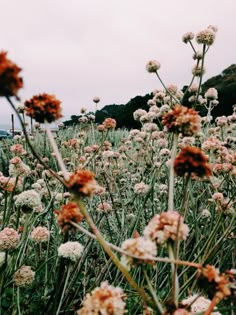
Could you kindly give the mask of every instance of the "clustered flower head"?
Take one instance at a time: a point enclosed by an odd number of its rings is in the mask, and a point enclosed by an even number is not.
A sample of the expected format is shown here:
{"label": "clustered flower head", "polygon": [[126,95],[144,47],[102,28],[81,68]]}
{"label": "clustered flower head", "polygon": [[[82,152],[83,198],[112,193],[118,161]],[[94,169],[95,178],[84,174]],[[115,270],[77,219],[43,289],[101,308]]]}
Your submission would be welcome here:
{"label": "clustered flower head", "polygon": [[144,236],[158,243],[159,244],[163,244],[167,242],[169,240],[176,240],[177,236],[177,231],[178,233],[178,239],[181,240],[186,240],[187,236],[188,236],[189,230],[188,226],[183,222],[183,217],[176,211],[175,211],[170,210],[166,212],[162,212],[159,216],[159,214],[155,215],[144,229]]}
{"label": "clustered flower head", "polygon": [[114,129],[115,129],[116,125],[116,120],[112,118],[106,118],[102,124],[104,126],[105,130]]}
{"label": "clustered flower head", "polygon": [[214,43],[215,37],[215,33],[212,28],[208,28],[196,34],[196,37],[195,37],[198,44],[204,44],[208,46],[212,45]]}
{"label": "clustered flower head", "polygon": [[229,281],[226,275],[224,274],[220,274],[219,270],[213,266],[211,265],[205,265],[207,266],[200,269],[199,268],[198,279],[198,280],[200,287],[204,288],[208,294],[210,298],[217,297],[218,301],[222,300],[226,297],[231,295],[231,289],[230,291]]}
{"label": "clustered flower head", "polygon": [[44,93],[32,97],[30,100],[25,101],[24,105],[25,105],[25,114],[33,118],[36,122],[41,123],[48,122],[50,123],[62,117],[61,110],[61,105],[60,107],[61,102],[54,95],[50,95],[48,94]]}
{"label": "clustered flower head", "polygon": [[62,209],[60,210],[55,211],[57,215],[57,219],[59,227],[64,231],[73,230],[74,230],[74,227],[70,224],[71,221],[77,223],[81,222],[83,218],[83,216],[79,208],[75,202],[70,202],[67,204],[62,206]]}
{"label": "clustered flower head", "polygon": [[21,67],[20,69],[17,65],[7,58],[7,52],[0,52],[0,96],[17,96],[17,93],[19,89],[23,87],[23,80],[20,76],[19,78],[19,74],[21,71]]}
{"label": "clustered flower head", "polygon": [[185,33],[182,37],[182,41],[187,44],[189,42],[192,40],[193,40],[194,36],[194,33],[190,32]]}
{"label": "clustered flower head", "polygon": [[204,96],[205,96],[206,99],[212,100],[216,100],[218,97],[218,93],[216,89],[214,88],[209,88],[206,92]]}
{"label": "clustered flower head", "polygon": [[[190,304],[190,308],[193,313],[193,314],[204,313],[209,307],[211,303],[211,301],[205,297],[201,296],[197,295],[199,294],[195,294],[193,295],[188,297],[182,301],[181,300],[181,304],[185,306],[189,306]],[[220,315],[222,314],[216,311],[214,311],[210,314],[213,315]]]}
{"label": "clustered flower head", "polygon": [[23,192],[16,196],[15,204],[17,208],[18,207],[21,208],[22,211],[27,213],[28,212],[34,211],[37,212],[41,212],[43,209],[41,201],[41,198],[38,192],[32,189],[33,190],[27,190]]}
{"label": "clustered flower head", "polygon": [[0,250],[2,250],[2,251],[16,248],[19,242],[20,238],[20,237],[17,231],[12,228],[5,227],[1,232],[0,230]]}
{"label": "clustered flower head", "polygon": [[124,241],[121,246],[122,250],[126,251],[127,253],[138,257],[134,258],[130,256],[126,255],[122,255],[121,261],[123,265],[125,265],[129,270],[131,266],[138,264],[146,263],[153,264],[153,260],[152,260],[157,254],[157,248],[155,243],[149,239],[144,237],[137,237],[135,238],[131,238]]}
{"label": "clustered flower head", "polygon": [[71,175],[67,183],[68,188],[82,195],[83,196],[90,196],[95,193],[98,187],[98,185],[94,177],[94,175],[91,171],[77,169]]}
{"label": "clustered flower head", "polygon": [[134,189],[134,191],[136,194],[143,195],[147,193],[149,189],[149,186],[143,182],[142,182],[135,184]]}
{"label": "clustered flower head", "polygon": [[81,256],[84,249],[84,246],[82,245],[78,242],[72,242],[70,241],[63,244],[61,244],[58,248],[58,255],[61,257],[67,258],[68,259],[73,262],[74,262],[78,261]]}
{"label": "clustered flower head", "polygon": [[31,266],[26,266],[24,265],[14,273],[13,279],[16,286],[21,287],[25,287],[33,283],[35,277],[35,273],[31,268]]}
{"label": "clustered flower head", "polygon": [[48,229],[45,227],[39,226],[35,228],[34,228],[30,235],[32,240],[36,242],[36,243],[40,243],[48,241],[49,237],[50,237],[50,233]]}
{"label": "clustered flower head", "polygon": [[82,303],[82,308],[77,311],[77,315],[122,315],[128,313],[125,309],[126,306],[125,301],[126,296],[121,288],[117,287],[113,287],[112,285],[109,285],[107,281],[101,283],[101,286],[96,288],[89,294],[88,293]]}
{"label": "clustered flower head", "polygon": [[204,154],[199,148],[195,147],[185,146],[176,157],[174,161],[174,169],[177,175],[179,176],[183,176],[187,174],[191,175],[195,175],[199,177],[210,176],[211,176],[212,173],[210,165],[208,163],[208,159]]}
{"label": "clustered flower head", "polygon": [[99,103],[100,102],[100,98],[96,96],[93,98],[93,102],[95,103]]}
{"label": "clustered flower head", "polygon": [[18,179],[17,181],[16,178],[10,177],[6,177],[2,175],[0,175],[0,188],[6,191],[11,192],[19,186],[20,182],[21,182],[19,178]]}
{"label": "clustered flower head", "polygon": [[30,167],[23,162],[18,156],[15,156],[14,158],[10,160],[9,167],[9,174],[14,177],[23,176],[28,176],[31,172],[31,171]]}
{"label": "clustered flower head", "polygon": [[199,132],[201,127],[201,118],[198,114],[194,109],[188,108],[179,104],[176,104],[173,109],[172,109],[163,116],[163,118],[162,122],[169,132],[180,133],[184,136],[191,136]]}
{"label": "clustered flower head", "polygon": [[160,64],[158,61],[154,60],[150,60],[146,65],[146,70],[150,73],[154,73],[159,70],[161,65]]}
{"label": "clustered flower head", "polygon": [[112,210],[112,208],[111,204],[106,202],[103,202],[97,205],[97,211],[100,212],[108,212]]}

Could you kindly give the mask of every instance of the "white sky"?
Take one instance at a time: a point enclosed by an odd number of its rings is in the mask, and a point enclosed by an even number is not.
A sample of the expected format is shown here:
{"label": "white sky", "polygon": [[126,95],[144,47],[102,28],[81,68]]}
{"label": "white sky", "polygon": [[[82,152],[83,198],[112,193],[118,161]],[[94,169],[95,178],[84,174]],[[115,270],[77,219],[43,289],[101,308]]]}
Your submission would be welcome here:
{"label": "white sky", "polygon": [[[114,103],[119,104],[128,102],[130,98],[148,93],[161,86],[156,77],[146,72],[145,67],[148,60],[157,59],[161,64],[160,74],[166,84],[177,84],[181,89],[184,84],[188,84],[191,78],[191,69],[194,64],[190,47],[182,42],[181,38],[184,33],[191,31],[195,33],[206,28],[209,24],[217,25],[219,29],[215,43],[211,48],[206,59],[206,72],[205,79],[218,74],[224,69],[236,61],[236,22],[235,18],[236,8],[236,0],[230,0],[219,1],[213,0],[162,0],[21,0],[0,0],[0,49],[9,51],[8,57],[22,67],[25,86],[19,95],[25,100],[36,94],[44,92],[55,95],[62,100],[63,112],[66,119],[73,114],[79,114],[80,108],[85,106],[89,109],[95,109],[92,100],[94,96],[98,96],[102,99],[98,108]],[[4,99],[0,99],[1,106],[0,123],[10,120],[10,110]]]}

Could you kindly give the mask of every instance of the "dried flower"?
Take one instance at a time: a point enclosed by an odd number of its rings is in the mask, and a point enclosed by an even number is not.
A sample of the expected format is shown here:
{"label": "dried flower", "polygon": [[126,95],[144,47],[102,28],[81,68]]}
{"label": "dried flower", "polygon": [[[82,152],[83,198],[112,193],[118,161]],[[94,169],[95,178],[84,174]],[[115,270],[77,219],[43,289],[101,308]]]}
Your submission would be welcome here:
{"label": "dried flower", "polygon": [[35,276],[35,272],[33,270],[32,272],[31,266],[26,266],[24,265],[14,273],[13,279],[16,286],[20,287],[24,287],[30,285],[34,280]]}
{"label": "dried flower", "polygon": [[76,203],[72,202],[70,202],[67,204],[62,206],[62,210],[58,210],[56,211],[58,224],[63,231],[72,230],[74,230],[74,228],[71,224],[70,221],[77,223],[81,222],[83,218],[83,216],[78,207]]}
{"label": "dried flower", "polygon": [[38,243],[44,242],[48,241],[50,234],[49,230],[45,227],[39,226],[35,228],[34,228],[30,235],[32,240]]}
{"label": "dried flower", "polygon": [[198,44],[204,44],[208,46],[212,45],[214,43],[215,37],[215,32],[210,28],[208,28],[196,34],[196,40]]}
{"label": "dried flower", "polygon": [[7,52],[0,52],[0,96],[17,96],[17,93],[19,89],[23,87],[23,81],[21,77],[19,77],[19,72],[21,72],[21,67],[20,69],[17,65],[7,58]]}
{"label": "dried flower", "polygon": [[197,77],[203,75],[205,72],[205,68],[202,68],[202,66],[198,64],[196,64],[192,69],[192,74]]}
{"label": "dried flower", "polygon": [[82,303],[82,308],[77,311],[77,315],[123,315],[127,313],[125,309],[125,303],[124,301],[126,297],[122,289],[118,287],[114,287],[111,285],[109,285],[107,281],[101,283],[101,286],[96,288],[89,294],[88,293]]}
{"label": "dried flower", "polygon": [[146,65],[146,70],[150,73],[154,73],[158,70],[159,70],[161,65],[160,64],[158,61],[154,60],[150,60]]}
{"label": "dried flower", "polygon": [[203,287],[207,292],[210,298],[212,298],[215,296],[217,297],[219,301],[226,297],[231,295],[231,292],[229,286],[229,281],[226,275],[224,274],[220,274],[218,269],[211,265],[205,265],[207,266],[200,269],[199,268],[198,279],[200,287]]}
{"label": "dried flower", "polygon": [[16,230],[15,230],[12,228],[5,227],[1,232],[0,230],[0,250],[7,250],[16,248],[17,244],[18,245],[20,237]]}
{"label": "dried flower", "polygon": [[32,97],[30,100],[25,101],[25,109],[26,115],[27,115],[33,118],[39,123],[44,123],[45,121],[50,123],[62,117],[60,103],[61,105],[61,101],[60,101],[53,95],[51,95],[44,93]]}
{"label": "dried flower", "polygon": [[82,245],[78,242],[67,242],[63,244],[61,244],[58,248],[58,255],[62,257],[66,258],[74,262],[78,261],[78,260],[81,256],[84,249],[84,246]]}
{"label": "dried flower", "polygon": [[184,148],[180,152],[175,159],[174,164],[174,169],[177,175],[179,176],[183,176],[186,174],[190,174],[195,175],[201,177],[207,176],[211,176],[212,171],[210,165],[206,162],[208,162],[208,159],[200,149],[196,147],[192,147],[188,146]]}
{"label": "dried flower", "polygon": [[94,174],[91,172],[86,170],[82,170],[78,169],[79,170],[74,171],[70,177],[67,183],[68,188],[69,188],[84,196],[91,196],[95,192],[98,187],[98,185],[94,177]]}
{"label": "dried flower", "polygon": [[159,214],[155,215],[144,229],[144,236],[158,243],[159,244],[163,244],[167,242],[169,240],[175,240],[177,236],[177,230],[178,232],[178,239],[181,240],[186,240],[187,236],[188,236],[189,230],[188,226],[183,222],[183,217],[176,211],[175,211],[170,210],[166,212],[162,212],[159,216]]}
{"label": "dried flower", "polygon": [[168,129],[168,131],[176,133],[182,133],[183,136],[191,136],[195,134],[200,131],[201,125],[201,118],[196,111],[190,108],[188,108],[179,104],[176,104],[173,109],[172,109],[167,113],[163,116],[162,124]]}
{"label": "dried flower", "polygon": [[146,264],[147,263],[153,264],[155,262],[151,259],[157,255],[157,249],[156,244],[149,239],[147,238],[141,237],[137,237],[135,238],[131,238],[126,240],[122,243],[121,248],[129,254],[142,258],[140,260],[127,255],[123,255],[121,259],[122,264],[126,266],[129,270],[131,266],[142,263]]}
{"label": "dried flower", "polygon": [[209,88],[206,92],[204,96],[205,96],[206,99],[212,100],[216,100],[218,97],[218,93],[216,89],[214,88]]}

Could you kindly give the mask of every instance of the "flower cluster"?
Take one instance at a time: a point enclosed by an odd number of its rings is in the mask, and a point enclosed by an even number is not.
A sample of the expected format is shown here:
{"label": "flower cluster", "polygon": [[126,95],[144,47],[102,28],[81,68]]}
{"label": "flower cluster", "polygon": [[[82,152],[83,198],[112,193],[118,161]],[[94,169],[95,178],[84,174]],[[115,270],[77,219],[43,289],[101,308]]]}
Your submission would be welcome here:
{"label": "flower cluster", "polygon": [[35,273],[31,268],[30,266],[26,266],[24,265],[14,273],[13,279],[16,286],[21,287],[25,287],[33,283],[35,277]]}
{"label": "flower cluster", "polygon": [[61,110],[61,105],[60,107],[61,102],[54,95],[50,95],[48,94],[44,93],[32,97],[30,100],[25,101],[24,106],[25,104],[25,114],[29,116],[36,120],[36,122],[41,123],[48,122],[50,123],[62,117]]}
{"label": "flower cluster", "polygon": [[49,237],[50,237],[50,233],[48,229],[45,227],[39,226],[34,229],[33,230],[30,235],[32,240],[36,242],[37,243],[45,242],[48,241]]}
{"label": "flower cluster", "polygon": [[77,315],[86,315],[90,314],[97,315],[103,314],[104,315],[123,315],[127,313],[125,309],[126,305],[124,301],[126,297],[122,289],[118,287],[113,287],[111,284],[110,286],[106,280],[105,282],[101,283],[101,286],[94,289],[91,293],[86,295],[86,296],[82,303],[82,308],[77,311]]}
{"label": "flower cluster", "polygon": [[59,227],[64,231],[73,230],[74,230],[74,227],[71,225],[70,221],[77,223],[81,222],[83,218],[83,216],[78,207],[76,203],[72,202],[70,202],[67,204],[62,206],[62,209],[60,210],[55,211],[57,215],[57,219]]}
{"label": "flower cluster", "polygon": [[20,69],[17,65],[7,58],[7,52],[0,52],[0,96],[17,96],[17,93],[19,89],[23,87],[23,81],[21,77],[19,77],[19,73],[21,72],[21,67]]}
{"label": "flower cluster", "polygon": [[150,60],[147,64],[146,66],[146,70],[150,73],[154,73],[159,70],[161,65],[160,64],[158,61],[154,60]]}
{"label": "flower cluster", "polygon": [[19,242],[20,238],[19,234],[12,228],[5,227],[1,232],[0,230],[0,250],[2,250],[2,251],[16,248]]}
{"label": "flower cluster", "polygon": [[211,173],[211,168],[209,164],[208,163],[208,159],[204,154],[199,148],[195,147],[185,146],[180,152],[177,156],[174,161],[174,169],[177,175],[179,176],[183,176],[186,174],[199,176],[198,177],[210,176],[212,172]]}
{"label": "flower cluster", "polygon": [[184,136],[191,136],[199,132],[201,127],[201,119],[197,112],[194,110],[190,108],[188,108],[179,104],[176,104],[173,109],[172,109],[163,116],[163,118],[162,122],[169,132],[180,133]]}
{"label": "flower cluster", "polygon": [[16,196],[15,204],[17,208],[18,207],[21,208],[22,211],[27,213],[28,212],[34,211],[37,212],[41,212],[43,209],[40,196],[35,190],[27,190],[23,192]]}
{"label": "flower cluster", "polygon": [[73,262],[76,262],[81,256],[84,249],[84,246],[82,245],[78,242],[70,242],[70,241],[60,245],[58,248],[58,255],[64,258],[68,259]]}

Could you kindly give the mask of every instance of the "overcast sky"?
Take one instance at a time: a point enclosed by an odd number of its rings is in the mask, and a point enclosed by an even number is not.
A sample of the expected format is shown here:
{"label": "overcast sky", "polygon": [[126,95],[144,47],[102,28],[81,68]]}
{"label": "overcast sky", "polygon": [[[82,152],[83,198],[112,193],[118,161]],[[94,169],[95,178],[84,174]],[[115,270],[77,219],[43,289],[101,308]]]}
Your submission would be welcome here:
{"label": "overcast sky", "polygon": [[[146,94],[161,86],[155,76],[146,72],[145,67],[148,60],[155,59],[161,63],[160,74],[166,84],[177,84],[181,89],[184,84],[189,83],[191,76],[191,69],[194,63],[190,46],[183,43],[181,39],[183,34],[189,31],[196,32],[206,28],[209,24],[218,26],[219,30],[214,44],[207,54],[205,79],[218,74],[232,63],[236,63],[236,22],[235,18],[236,6],[236,0],[217,1],[213,0],[164,0],[37,0],[0,0],[1,9],[0,14],[0,36],[1,50],[7,50],[9,58],[18,64],[23,69],[22,73],[25,87],[20,93],[22,101],[42,92],[56,95],[62,102],[63,112],[66,119],[73,114],[79,114],[80,108],[95,109],[92,100],[94,96],[99,96],[101,100],[99,107],[114,103],[118,104],[127,103],[133,96]],[[6,102],[0,98],[1,105],[0,124],[10,118],[10,111]]]}

